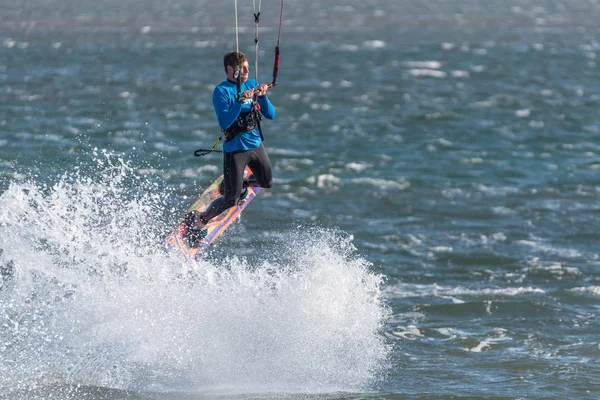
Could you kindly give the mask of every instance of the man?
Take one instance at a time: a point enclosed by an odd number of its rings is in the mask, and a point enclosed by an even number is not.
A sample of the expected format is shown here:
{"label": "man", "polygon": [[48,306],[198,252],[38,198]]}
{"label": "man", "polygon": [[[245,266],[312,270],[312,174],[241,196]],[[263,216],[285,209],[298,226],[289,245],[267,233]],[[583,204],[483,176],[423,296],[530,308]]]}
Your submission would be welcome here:
{"label": "man", "polygon": [[[187,232],[187,240],[192,243],[202,240],[207,234],[205,225],[212,219],[244,199],[247,193],[247,186],[258,186],[269,189],[272,185],[272,173],[270,161],[264,147],[260,123],[261,115],[268,119],[275,118],[275,110],[267,96],[268,84],[259,84],[253,79],[249,79],[249,65],[247,57],[241,52],[230,51],[225,54],[223,61],[227,79],[218,85],[213,92],[213,104],[219,124],[225,136],[223,167],[224,180],[221,186],[221,196],[214,200],[203,213],[192,212],[186,216]],[[246,166],[249,166],[253,173],[246,181],[242,178]]]}

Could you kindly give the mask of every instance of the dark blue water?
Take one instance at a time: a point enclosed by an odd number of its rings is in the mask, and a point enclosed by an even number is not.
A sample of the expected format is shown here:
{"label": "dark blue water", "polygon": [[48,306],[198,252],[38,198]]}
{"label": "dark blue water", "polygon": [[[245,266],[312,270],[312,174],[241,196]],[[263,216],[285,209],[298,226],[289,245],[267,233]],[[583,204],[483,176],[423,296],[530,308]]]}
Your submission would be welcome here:
{"label": "dark blue water", "polygon": [[[134,2],[51,1],[5,4],[0,15],[0,398],[13,399],[472,399],[595,398],[600,386],[598,228],[600,221],[600,98],[599,39],[600,3],[593,1],[418,1],[285,1],[279,83],[270,93],[278,118],[264,123],[267,149],[274,167],[275,185],[252,202],[238,222],[197,262],[182,265],[162,252],[163,240],[190,202],[221,172],[221,155],[193,156],[194,149],[210,147],[220,135],[210,100],[214,85],[223,80],[222,54],[236,47],[234,5],[204,1]],[[262,2],[259,54],[255,55],[252,1],[239,1],[239,42],[260,82],[270,82],[279,20],[280,2]]]}

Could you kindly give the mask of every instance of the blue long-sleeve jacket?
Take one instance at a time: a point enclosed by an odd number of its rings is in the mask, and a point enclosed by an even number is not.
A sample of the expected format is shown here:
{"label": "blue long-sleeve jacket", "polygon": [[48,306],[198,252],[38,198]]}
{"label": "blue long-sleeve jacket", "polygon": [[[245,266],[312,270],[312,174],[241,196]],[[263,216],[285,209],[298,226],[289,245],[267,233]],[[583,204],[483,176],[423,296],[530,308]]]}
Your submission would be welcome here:
{"label": "blue long-sleeve jacket", "polygon": [[[249,112],[252,106],[250,99],[243,103],[237,101],[238,96],[236,83],[226,80],[215,87],[213,94],[213,104],[219,125],[223,129],[229,128],[238,117],[241,112]],[[244,132],[237,135],[231,140],[223,143],[223,150],[227,152],[252,149],[258,147],[262,141],[259,130],[256,129],[250,132]],[[264,117],[272,120],[275,116],[275,109],[267,96],[257,98],[261,108],[261,112]],[[255,89],[257,84],[255,79],[249,79],[241,85],[241,92],[250,89]]]}

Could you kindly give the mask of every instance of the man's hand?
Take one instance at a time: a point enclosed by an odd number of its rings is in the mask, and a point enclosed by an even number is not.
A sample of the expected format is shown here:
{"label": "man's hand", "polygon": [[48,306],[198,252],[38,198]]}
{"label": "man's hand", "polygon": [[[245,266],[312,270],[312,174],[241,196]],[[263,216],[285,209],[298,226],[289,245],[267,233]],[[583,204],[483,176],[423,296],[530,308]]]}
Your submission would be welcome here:
{"label": "man's hand", "polygon": [[252,98],[254,94],[254,90],[248,89],[250,90],[246,90],[240,94],[239,100],[244,101]]}
{"label": "man's hand", "polygon": [[256,92],[259,98],[260,97],[264,97],[267,93],[268,89],[268,85],[266,84],[261,84],[256,88]]}

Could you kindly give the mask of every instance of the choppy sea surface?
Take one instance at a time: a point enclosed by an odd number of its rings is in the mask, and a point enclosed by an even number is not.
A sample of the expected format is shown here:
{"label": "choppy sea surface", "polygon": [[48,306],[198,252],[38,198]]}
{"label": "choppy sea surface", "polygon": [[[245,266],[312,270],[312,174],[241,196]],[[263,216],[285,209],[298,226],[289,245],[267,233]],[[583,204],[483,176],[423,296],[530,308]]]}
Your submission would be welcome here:
{"label": "choppy sea surface", "polygon": [[[262,191],[237,222],[196,262],[182,264],[162,252],[165,237],[192,200],[221,172],[221,155],[193,156],[194,149],[210,147],[220,135],[211,103],[212,89],[223,79],[222,54],[236,46],[234,2],[191,1],[35,0],[2,4],[0,11],[0,399],[595,399],[600,391],[600,66],[600,2],[596,0],[452,0],[284,1],[279,84],[269,93],[278,117],[262,124],[274,171],[274,188]],[[279,21],[280,1],[238,1],[239,44],[262,82],[270,82]],[[261,4],[259,54],[255,54],[253,4]]]}

